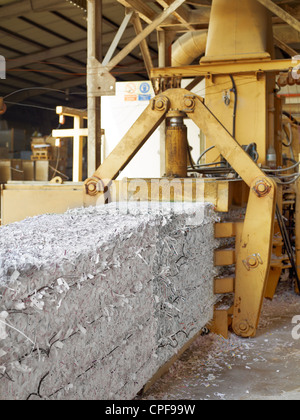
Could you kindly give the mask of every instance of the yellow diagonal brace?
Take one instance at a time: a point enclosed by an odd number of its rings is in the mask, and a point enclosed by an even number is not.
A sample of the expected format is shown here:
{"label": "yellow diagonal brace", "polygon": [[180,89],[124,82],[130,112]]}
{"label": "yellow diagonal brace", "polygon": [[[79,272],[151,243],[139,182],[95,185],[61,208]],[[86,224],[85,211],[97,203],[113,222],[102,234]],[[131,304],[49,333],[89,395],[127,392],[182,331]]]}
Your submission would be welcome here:
{"label": "yellow diagonal brace", "polygon": [[270,266],[272,246],[272,241],[274,233],[275,210],[276,206],[276,184],[272,181],[272,187],[266,196],[260,198],[255,192],[255,180],[250,191],[247,210],[242,234],[240,243],[236,245],[237,252],[236,273],[235,298],[233,325],[233,330],[237,335],[245,337],[251,337],[255,336],[258,325],[270,271]]}
{"label": "yellow diagonal brace", "polygon": [[[116,179],[121,171],[125,168],[132,159],[163,121],[169,108],[169,99],[162,95],[161,96],[154,98],[146,109],[111,153],[104,161],[100,167],[96,171],[93,176],[94,179],[99,179],[107,184],[108,182]],[[90,186],[86,191],[89,192],[94,193],[94,183],[89,178],[85,184]]]}

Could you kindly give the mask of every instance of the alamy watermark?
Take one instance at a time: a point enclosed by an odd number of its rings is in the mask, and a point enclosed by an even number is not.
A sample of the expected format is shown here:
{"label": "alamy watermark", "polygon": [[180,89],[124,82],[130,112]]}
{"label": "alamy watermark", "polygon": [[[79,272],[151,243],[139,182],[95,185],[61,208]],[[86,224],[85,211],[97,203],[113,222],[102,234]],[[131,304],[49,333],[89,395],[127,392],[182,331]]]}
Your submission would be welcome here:
{"label": "alamy watermark", "polygon": [[161,211],[165,214],[185,214],[188,219],[188,226],[198,226],[203,223],[208,205],[204,205],[205,199],[205,184],[203,180],[189,179],[125,179],[116,183],[110,180],[103,180],[98,182],[97,187],[98,196],[97,205],[101,206],[107,204],[115,205],[119,212],[130,213],[140,210],[144,212]]}
{"label": "alamy watermark", "polygon": [[0,79],[6,79],[6,61],[4,57],[0,55]]}
{"label": "alamy watermark", "polygon": [[292,331],[292,338],[295,340],[300,340],[300,315],[295,315],[292,320],[292,324],[295,324],[295,326]]}

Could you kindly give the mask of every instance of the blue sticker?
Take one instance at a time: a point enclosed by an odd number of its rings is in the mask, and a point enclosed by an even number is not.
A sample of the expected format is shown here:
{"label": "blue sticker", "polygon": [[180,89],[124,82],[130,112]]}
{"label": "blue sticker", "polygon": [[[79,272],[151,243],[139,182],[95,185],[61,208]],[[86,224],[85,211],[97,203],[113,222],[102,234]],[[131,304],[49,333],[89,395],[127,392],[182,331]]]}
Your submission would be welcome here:
{"label": "blue sticker", "polygon": [[140,90],[143,94],[147,94],[150,90],[150,84],[148,83],[142,83],[140,86]]}
{"label": "blue sticker", "polygon": [[141,101],[150,101],[151,99],[151,95],[139,95],[138,100]]}

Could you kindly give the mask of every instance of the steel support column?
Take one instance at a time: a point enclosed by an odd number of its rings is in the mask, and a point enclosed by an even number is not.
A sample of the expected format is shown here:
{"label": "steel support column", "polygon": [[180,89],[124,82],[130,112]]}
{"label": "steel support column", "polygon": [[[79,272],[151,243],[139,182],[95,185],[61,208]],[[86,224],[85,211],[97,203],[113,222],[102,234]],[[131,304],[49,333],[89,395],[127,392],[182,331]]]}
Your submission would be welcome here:
{"label": "steel support column", "polygon": [[[101,97],[96,97],[89,94],[88,97],[88,127],[89,131],[88,142],[88,176],[92,175],[101,163]],[[88,18],[88,67],[91,66],[90,60],[97,59],[100,63],[102,60],[102,0],[88,0],[87,4]],[[92,84],[92,80],[93,74],[88,72],[87,81],[88,86]]]}

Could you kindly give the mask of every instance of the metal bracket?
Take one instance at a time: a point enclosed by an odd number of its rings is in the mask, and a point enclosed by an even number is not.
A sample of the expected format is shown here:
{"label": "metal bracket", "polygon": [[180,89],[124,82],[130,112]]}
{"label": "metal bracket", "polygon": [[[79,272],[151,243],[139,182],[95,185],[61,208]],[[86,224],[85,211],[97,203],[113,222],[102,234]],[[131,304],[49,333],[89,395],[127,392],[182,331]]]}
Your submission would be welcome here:
{"label": "metal bracket", "polygon": [[102,66],[102,65],[96,58],[92,57],[89,61],[87,69],[87,76],[88,96],[91,97],[112,96],[115,95],[116,89],[116,80],[106,68]]}

